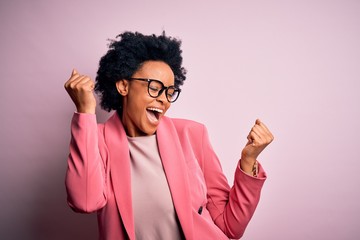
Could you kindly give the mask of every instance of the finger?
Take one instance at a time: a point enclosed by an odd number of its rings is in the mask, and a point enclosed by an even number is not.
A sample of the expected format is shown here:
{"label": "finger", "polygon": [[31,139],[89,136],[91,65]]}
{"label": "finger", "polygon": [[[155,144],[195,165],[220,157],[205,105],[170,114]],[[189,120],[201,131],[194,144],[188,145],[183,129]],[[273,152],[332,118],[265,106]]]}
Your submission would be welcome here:
{"label": "finger", "polygon": [[77,75],[73,75],[65,84],[65,88],[68,90],[73,89],[76,85],[82,78],[82,76]]}
{"label": "finger", "polygon": [[72,72],[72,75],[71,76],[78,74],[75,68],[74,68]]}
{"label": "finger", "polygon": [[93,91],[95,86],[94,80],[93,82],[90,78],[86,81],[86,79],[83,79],[85,80],[81,83],[81,85],[82,83],[81,88],[88,91]]}
{"label": "finger", "polygon": [[258,125],[257,125],[253,127],[252,130],[249,135],[250,135],[252,140],[257,143],[255,144],[257,145],[261,145],[266,144],[266,145],[272,142],[273,138],[271,134],[272,133],[269,133],[264,129]]}
{"label": "finger", "polygon": [[265,134],[266,138],[268,138],[272,141],[274,138],[271,132],[264,123],[261,122],[260,125],[259,125]]}
{"label": "finger", "polygon": [[256,119],[255,124],[256,125],[260,126],[265,135],[263,135],[267,138],[270,138],[272,140],[274,138],[272,134],[265,124],[259,119]]}
{"label": "finger", "polygon": [[258,142],[260,145],[263,144],[270,144],[268,143],[272,142],[273,138],[272,134],[265,129],[260,126],[261,125],[257,125],[253,127],[253,131],[256,133],[259,138]]}
{"label": "finger", "polygon": [[72,74],[68,81],[66,81],[64,85],[66,89],[67,88],[71,85],[75,85],[73,84],[77,82],[81,79],[80,78],[84,76],[85,75],[79,75],[77,72],[76,74]]}
{"label": "finger", "polygon": [[247,141],[246,145],[252,144],[253,140],[251,139],[250,134],[247,136],[248,143]]}
{"label": "finger", "polygon": [[75,68],[72,71],[70,78],[64,85],[66,89],[71,83],[74,83],[74,81],[78,81],[79,80],[78,78],[86,75],[80,75]]}
{"label": "finger", "polygon": [[90,80],[90,78],[89,77],[85,75],[81,75],[81,76],[76,77],[78,78],[72,79],[74,80],[70,82],[69,87],[72,89],[76,89],[80,90],[83,84]]}
{"label": "finger", "polygon": [[272,134],[266,126],[260,119],[256,119],[255,122],[255,124],[251,129],[247,138],[248,138],[248,144],[256,145],[267,144],[273,141],[273,136]]}
{"label": "finger", "polygon": [[73,69],[69,80],[74,79],[78,76],[80,76],[76,70],[77,69]]}
{"label": "finger", "polygon": [[251,131],[248,136],[247,139],[248,137],[248,143],[252,145],[252,146],[256,146],[259,143],[260,139],[258,135],[253,131]]}
{"label": "finger", "polygon": [[259,125],[254,125],[251,130],[253,132],[257,135],[260,139],[263,138],[264,132]]}
{"label": "finger", "polygon": [[266,125],[262,122],[261,123],[260,121],[258,125],[262,127],[266,132],[270,132]]}
{"label": "finger", "polygon": [[70,91],[83,92],[91,92],[94,90],[95,86],[95,84],[93,80],[90,79],[92,78],[85,76],[83,76],[75,82],[74,80],[74,82],[69,89]]}

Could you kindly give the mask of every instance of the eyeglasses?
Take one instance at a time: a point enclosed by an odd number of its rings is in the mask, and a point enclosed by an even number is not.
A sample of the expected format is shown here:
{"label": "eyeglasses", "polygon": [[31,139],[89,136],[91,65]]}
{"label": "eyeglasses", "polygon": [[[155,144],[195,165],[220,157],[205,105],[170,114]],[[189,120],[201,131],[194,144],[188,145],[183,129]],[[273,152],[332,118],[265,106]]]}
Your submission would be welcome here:
{"label": "eyeglasses", "polygon": [[130,78],[127,80],[137,80],[141,81],[148,82],[148,93],[151,97],[156,98],[160,96],[163,92],[165,89],[165,94],[168,101],[168,102],[172,103],[176,101],[181,91],[182,90],[175,87],[176,86],[171,86],[165,87],[163,83],[161,81],[153,79],[141,78]]}

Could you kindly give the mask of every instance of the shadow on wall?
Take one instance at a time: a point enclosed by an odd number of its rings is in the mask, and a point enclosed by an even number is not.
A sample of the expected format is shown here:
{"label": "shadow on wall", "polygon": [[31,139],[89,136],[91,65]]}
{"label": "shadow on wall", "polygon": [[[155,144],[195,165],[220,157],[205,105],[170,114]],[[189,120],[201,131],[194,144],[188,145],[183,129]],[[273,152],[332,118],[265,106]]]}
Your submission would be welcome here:
{"label": "shadow on wall", "polygon": [[36,201],[33,205],[32,213],[29,220],[31,225],[30,231],[31,237],[27,236],[26,239],[47,240],[62,240],[67,239],[71,240],[86,239],[98,239],[98,235],[96,214],[84,214],[76,213],[67,206],[65,184],[66,158],[66,151],[62,155],[58,155],[57,159],[53,159],[60,166],[49,165],[41,179],[36,186],[40,186],[35,193],[36,195]]}
{"label": "shadow on wall", "polygon": [[[69,130],[67,139],[61,139],[61,143],[59,143],[58,134],[54,143],[48,143],[48,148],[45,154],[50,156],[41,157],[44,159],[51,159],[51,163],[46,162],[46,169],[42,169],[41,174],[32,186],[38,186],[37,191],[34,191],[36,197],[30,217],[30,231],[31,237],[27,236],[23,239],[50,240],[77,240],[81,239],[94,240],[98,239],[98,234],[97,217],[96,213],[88,214],[75,213],[68,205],[65,184],[65,177],[67,166],[67,159],[69,150],[70,134]],[[98,122],[104,122],[112,114],[101,110],[97,106],[97,118]],[[62,129],[70,130],[69,124],[71,119],[71,114],[68,119],[63,119],[67,126]]]}
{"label": "shadow on wall", "polygon": [[[9,164],[5,178],[6,181],[1,182],[4,187],[4,194],[0,194],[0,198],[2,207],[0,225],[0,239],[61,240],[98,239],[98,230],[96,213],[90,214],[85,214],[75,213],[67,204],[67,198],[65,186],[65,177],[67,166],[67,157],[69,152],[70,132],[70,122],[73,110],[70,108],[57,111],[57,115],[45,116],[41,118],[29,116],[26,116],[27,121],[36,124],[26,127],[29,129],[38,129],[25,136],[24,134],[22,140],[17,142],[17,146],[22,146],[15,151],[9,151],[14,155],[10,155],[6,158],[12,160]],[[100,122],[102,122],[107,119],[109,114],[101,111],[97,116]],[[42,127],[39,130],[39,123]]]}

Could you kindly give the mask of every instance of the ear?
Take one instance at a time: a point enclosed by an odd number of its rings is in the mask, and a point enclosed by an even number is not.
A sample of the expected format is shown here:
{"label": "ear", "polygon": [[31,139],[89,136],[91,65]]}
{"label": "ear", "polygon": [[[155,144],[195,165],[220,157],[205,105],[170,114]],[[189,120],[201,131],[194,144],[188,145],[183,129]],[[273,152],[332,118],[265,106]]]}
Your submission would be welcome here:
{"label": "ear", "polygon": [[117,90],[118,91],[120,95],[125,96],[128,94],[129,84],[129,82],[127,80],[123,79],[116,82],[116,86]]}

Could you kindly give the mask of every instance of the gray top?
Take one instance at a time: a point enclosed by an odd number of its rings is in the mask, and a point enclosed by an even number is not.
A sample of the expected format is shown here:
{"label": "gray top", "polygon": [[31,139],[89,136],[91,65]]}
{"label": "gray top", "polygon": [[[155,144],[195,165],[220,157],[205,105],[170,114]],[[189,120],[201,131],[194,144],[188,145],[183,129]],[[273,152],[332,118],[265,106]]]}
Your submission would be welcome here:
{"label": "gray top", "polygon": [[131,166],[132,198],[135,227],[136,240],[171,239],[182,239],[182,235],[173,204],[172,199],[158,149],[156,135],[140,137],[128,137],[129,143]]}

